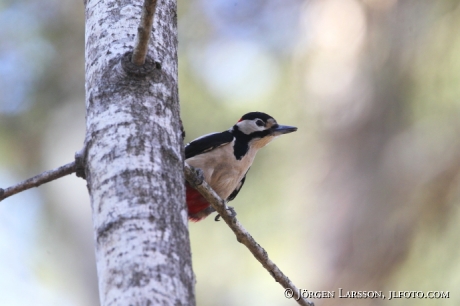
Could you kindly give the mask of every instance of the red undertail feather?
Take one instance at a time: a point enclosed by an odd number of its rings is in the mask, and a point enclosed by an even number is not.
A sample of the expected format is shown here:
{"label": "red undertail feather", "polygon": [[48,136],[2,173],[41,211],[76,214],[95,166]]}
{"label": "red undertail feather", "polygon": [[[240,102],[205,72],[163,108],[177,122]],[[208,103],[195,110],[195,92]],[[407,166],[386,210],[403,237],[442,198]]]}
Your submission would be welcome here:
{"label": "red undertail feather", "polygon": [[186,182],[186,201],[188,208],[188,215],[190,220],[194,222],[200,221],[202,219],[206,217],[210,213],[205,213],[205,210],[211,206],[207,201],[197,190],[193,188]]}

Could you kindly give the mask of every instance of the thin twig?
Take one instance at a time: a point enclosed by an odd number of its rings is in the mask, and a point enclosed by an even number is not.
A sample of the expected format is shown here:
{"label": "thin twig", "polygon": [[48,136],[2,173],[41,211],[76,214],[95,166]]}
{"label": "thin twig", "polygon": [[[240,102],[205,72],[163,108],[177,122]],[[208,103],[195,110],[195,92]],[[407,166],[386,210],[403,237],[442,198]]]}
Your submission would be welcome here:
{"label": "thin twig", "polygon": [[148,49],[148,44],[153,23],[153,18],[156,10],[157,0],[144,0],[141,18],[136,38],[136,41],[132,57],[132,63],[138,66],[142,66],[144,64]]}
{"label": "thin twig", "polygon": [[70,174],[76,171],[77,167],[75,162],[71,162],[56,169],[47,171],[28,179],[13,186],[3,189],[0,188],[0,201],[6,198],[18,193],[32,188],[37,187],[43,184]]}
{"label": "thin twig", "polygon": [[197,178],[197,170],[185,163],[184,170],[186,180],[196,189],[202,194],[211,205],[221,216],[235,234],[238,241],[246,246],[253,255],[263,266],[277,282],[278,282],[287,290],[295,294],[294,298],[299,305],[308,306],[313,306],[314,304],[307,300],[297,296],[299,292],[298,288],[292,283],[286,275],[278,268],[274,262],[270,260],[267,253],[254,239],[239,222],[235,217],[231,215],[226,208],[225,201],[221,199],[211,187],[201,178],[199,172]]}

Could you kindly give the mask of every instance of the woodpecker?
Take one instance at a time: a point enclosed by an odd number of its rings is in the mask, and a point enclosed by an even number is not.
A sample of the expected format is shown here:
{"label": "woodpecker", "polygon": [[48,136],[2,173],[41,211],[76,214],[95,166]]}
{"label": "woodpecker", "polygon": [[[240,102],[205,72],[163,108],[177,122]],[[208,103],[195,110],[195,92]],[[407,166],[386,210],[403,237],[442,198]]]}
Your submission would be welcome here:
{"label": "woodpecker", "polygon": [[[192,141],[185,146],[185,162],[191,166],[203,170],[204,179],[220,197],[227,202],[232,200],[237,196],[245,181],[247,173],[255,158],[257,151],[269,143],[278,136],[296,131],[298,127],[279,125],[271,115],[260,112],[251,112],[246,114],[232,127],[228,130],[220,133],[213,133],[202,136]],[[202,220],[215,210],[199,192],[186,183],[186,198],[189,220],[196,222]]]}

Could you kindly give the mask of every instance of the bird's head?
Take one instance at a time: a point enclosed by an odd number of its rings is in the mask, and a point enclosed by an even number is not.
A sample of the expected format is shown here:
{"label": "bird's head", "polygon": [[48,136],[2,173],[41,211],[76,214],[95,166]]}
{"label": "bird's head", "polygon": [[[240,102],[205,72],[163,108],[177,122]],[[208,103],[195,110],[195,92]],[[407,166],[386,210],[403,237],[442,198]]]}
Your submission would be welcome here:
{"label": "bird's head", "polygon": [[274,118],[267,114],[260,112],[250,112],[241,117],[241,119],[233,126],[232,131],[237,137],[244,138],[254,146],[260,148],[264,146],[278,136],[296,131],[297,127],[281,125],[278,124]]}

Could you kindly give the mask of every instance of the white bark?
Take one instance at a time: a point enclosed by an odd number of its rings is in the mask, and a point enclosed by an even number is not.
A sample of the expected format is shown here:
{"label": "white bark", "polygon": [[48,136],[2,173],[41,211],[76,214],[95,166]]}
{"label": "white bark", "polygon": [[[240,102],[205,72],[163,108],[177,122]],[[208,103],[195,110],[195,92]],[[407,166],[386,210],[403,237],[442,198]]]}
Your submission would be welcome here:
{"label": "white bark", "polygon": [[166,0],[158,3],[147,61],[142,70],[131,70],[126,52],[132,51],[142,8],[142,1],[87,0],[86,5],[86,102],[87,109],[86,174],[92,205],[101,306],[114,305],[195,305],[194,279],[192,270],[187,215],[184,196],[183,155],[181,148],[182,142],[177,89],[177,49],[176,4],[174,0]]}

